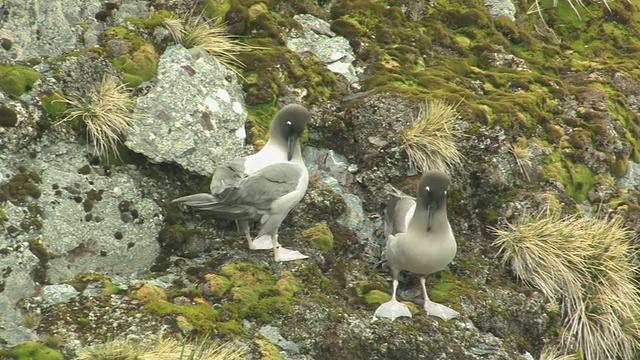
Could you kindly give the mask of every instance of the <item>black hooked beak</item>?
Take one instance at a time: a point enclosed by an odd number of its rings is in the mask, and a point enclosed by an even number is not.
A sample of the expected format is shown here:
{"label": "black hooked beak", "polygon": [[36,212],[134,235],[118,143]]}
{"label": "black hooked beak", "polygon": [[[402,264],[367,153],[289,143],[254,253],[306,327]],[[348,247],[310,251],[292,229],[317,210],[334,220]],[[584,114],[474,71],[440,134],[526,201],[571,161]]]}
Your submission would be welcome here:
{"label": "black hooked beak", "polygon": [[295,146],[298,139],[298,135],[294,132],[290,133],[287,139],[287,146],[288,162],[292,159]]}
{"label": "black hooked beak", "polygon": [[428,216],[427,231],[430,231],[432,224],[433,215],[436,209],[436,203],[434,202],[432,202],[427,206]]}

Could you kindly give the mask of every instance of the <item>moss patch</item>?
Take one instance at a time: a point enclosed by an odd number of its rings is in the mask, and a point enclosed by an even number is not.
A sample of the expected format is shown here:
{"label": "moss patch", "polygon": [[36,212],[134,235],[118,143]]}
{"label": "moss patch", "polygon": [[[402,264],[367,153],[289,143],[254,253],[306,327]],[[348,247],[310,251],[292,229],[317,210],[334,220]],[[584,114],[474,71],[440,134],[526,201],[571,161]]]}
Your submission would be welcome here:
{"label": "moss patch", "polygon": [[47,347],[39,342],[32,341],[19,344],[14,347],[6,352],[6,355],[10,358],[17,360],[65,360],[61,353],[53,349]]}
{"label": "moss patch", "polygon": [[387,293],[380,290],[376,290],[374,289],[365,294],[363,297],[367,305],[378,305],[386,302],[390,300],[392,296]]}
{"label": "moss patch", "polygon": [[566,193],[578,203],[585,200],[588,192],[594,184],[594,174],[587,166],[581,163],[575,163],[566,159],[561,154],[555,153],[546,157],[543,162],[542,169],[539,176],[540,180],[553,179],[561,183],[565,188]]}
{"label": "moss patch", "polygon": [[12,109],[3,104],[1,105],[0,106],[0,127],[15,127],[18,121],[18,117],[15,111]]}
{"label": "moss patch", "polygon": [[327,225],[323,223],[316,223],[313,227],[306,229],[302,231],[302,236],[314,246],[320,249],[328,252],[333,250],[334,244],[334,239],[333,235],[331,231]]}
{"label": "moss patch", "polygon": [[144,43],[136,50],[131,53],[132,54],[123,55],[113,61],[114,66],[123,73],[125,83],[130,87],[135,87],[139,85],[143,82],[151,79],[156,73],[159,60],[159,56],[155,51],[152,45],[148,43]]}
{"label": "moss patch", "polygon": [[6,65],[0,64],[0,89],[12,96],[18,97],[31,90],[35,82],[39,80],[41,76],[41,74],[34,70],[26,66],[20,65]]}
{"label": "moss patch", "polygon": [[43,109],[47,114],[55,116],[63,113],[66,109],[66,105],[62,100],[64,99],[62,95],[54,92],[54,93],[47,95],[41,95],[40,99]]}
{"label": "moss patch", "polygon": [[15,205],[23,205],[27,203],[32,199],[39,199],[41,195],[41,190],[38,186],[41,181],[40,176],[34,172],[28,173],[24,172],[14,175],[11,179],[0,184],[0,203],[8,201]]}

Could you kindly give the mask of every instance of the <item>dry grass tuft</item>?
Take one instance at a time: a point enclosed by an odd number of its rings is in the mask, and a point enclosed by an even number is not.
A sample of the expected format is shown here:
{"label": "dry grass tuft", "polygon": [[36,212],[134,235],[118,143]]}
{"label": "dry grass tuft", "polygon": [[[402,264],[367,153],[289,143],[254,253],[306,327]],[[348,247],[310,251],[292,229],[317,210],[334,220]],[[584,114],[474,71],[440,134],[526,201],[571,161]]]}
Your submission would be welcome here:
{"label": "dry grass tuft", "polygon": [[518,221],[492,230],[498,237],[494,244],[500,247],[503,263],[509,263],[515,274],[525,283],[542,291],[548,299],[559,303],[564,324],[564,331],[557,352],[561,354],[572,353],[571,349],[577,349],[587,359],[637,358],[640,348],[640,292],[636,278],[639,269],[633,258],[636,251],[631,244],[632,232],[624,228],[622,219],[616,218],[610,221],[603,219],[575,215],[563,218],[558,212],[548,210],[535,216],[525,215]]}
{"label": "dry grass tuft", "polygon": [[61,101],[66,104],[68,108],[63,114],[64,118],[57,123],[80,120],[87,126],[87,134],[91,139],[95,152],[99,157],[104,158],[110,154],[118,156],[117,145],[126,135],[128,131],[138,117],[138,115],[132,112],[134,105],[134,101],[124,85],[113,76],[104,76],[101,82],[96,86],[95,91],[86,99],[70,97],[66,97]]}
{"label": "dry grass tuft", "polygon": [[237,66],[243,69],[244,65],[235,55],[260,48],[253,47],[234,39],[225,29],[224,25],[212,19],[206,19],[203,15],[197,16],[190,15],[185,18],[169,18],[164,20],[164,25],[168,30],[176,43],[180,44],[187,48],[199,47],[218,59],[225,66],[240,76],[239,72],[232,66]]}
{"label": "dry grass tuft", "polygon": [[533,156],[529,149],[528,144],[524,141],[519,141],[510,145],[509,151],[511,152],[515,159],[518,167],[523,176],[528,180],[526,181],[531,181],[529,173],[531,171],[532,165],[531,160]]}
{"label": "dry grass tuft", "polygon": [[41,314],[35,311],[29,311],[25,313],[21,317],[20,321],[21,325],[27,328],[32,330],[36,329],[39,325],[41,321]]}
{"label": "dry grass tuft", "polygon": [[426,101],[421,107],[417,117],[413,119],[409,128],[403,134],[403,147],[409,158],[410,166],[421,172],[433,170],[446,170],[461,164],[463,157],[456,146],[457,138],[463,134],[453,126],[457,113],[454,107],[441,100]]}
{"label": "dry grass tuft", "polygon": [[180,342],[173,338],[165,338],[157,341],[149,345],[139,345],[133,344],[129,341],[110,341],[101,346],[90,349],[79,356],[76,360],[244,360],[247,349],[243,345],[236,343],[213,343],[213,344],[202,342],[196,344],[184,342]]}

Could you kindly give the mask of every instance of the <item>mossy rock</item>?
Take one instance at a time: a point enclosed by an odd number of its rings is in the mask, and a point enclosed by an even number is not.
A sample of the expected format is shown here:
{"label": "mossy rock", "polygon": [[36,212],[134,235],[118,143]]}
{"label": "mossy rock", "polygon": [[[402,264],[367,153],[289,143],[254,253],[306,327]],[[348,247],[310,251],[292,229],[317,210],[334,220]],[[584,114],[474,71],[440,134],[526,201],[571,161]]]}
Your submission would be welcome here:
{"label": "mossy rock", "polygon": [[208,17],[212,19],[224,19],[227,12],[230,9],[232,1],[230,0],[217,1],[215,0],[205,0],[203,3],[203,14]]}
{"label": "mossy rock", "polygon": [[330,229],[326,224],[322,223],[316,223],[313,227],[306,229],[302,231],[302,236],[312,245],[322,250],[329,252],[333,250],[334,246],[334,238],[332,233]]}
{"label": "mossy rock", "polygon": [[30,342],[20,343],[6,352],[6,354],[10,359],[19,360],[64,360],[63,355],[59,352],[44,345],[38,342],[32,341]]}
{"label": "mossy rock", "polygon": [[593,185],[594,181],[594,173],[584,164],[574,162],[564,158],[560,153],[555,153],[548,156],[543,160],[542,169],[539,175],[539,180],[543,181],[549,179],[553,179],[561,183],[565,188],[566,193],[578,203],[582,202],[587,198],[587,194]]}
{"label": "mossy rock", "polygon": [[0,127],[14,127],[16,126],[18,121],[18,117],[15,111],[12,109],[8,107],[1,103],[0,108]]}
{"label": "mossy rock", "polygon": [[15,205],[23,205],[29,202],[29,198],[34,199],[39,199],[41,195],[41,190],[37,184],[42,182],[39,176],[35,171],[30,173],[21,173],[14,175],[11,179],[0,184],[0,203],[8,201]]}
{"label": "mossy rock", "polygon": [[365,294],[363,297],[364,300],[367,305],[378,305],[386,302],[390,300],[391,299],[391,295],[385,292],[378,290],[374,289]]}
{"label": "mossy rock", "polygon": [[124,80],[128,87],[135,87],[139,85],[143,82],[152,79],[156,74],[159,61],[159,56],[155,51],[154,47],[149,42],[141,45],[139,49],[135,51],[130,55],[123,55],[118,58],[113,60],[113,64],[118,70],[123,72]]}
{"label": "mossy rock", "polygon": [[204,277],[207,282],[208,280],[209,288],[215,295],[220,296],[224,294],[229,290],[230,290],[233,285],[231,281],[227,277],[215,274],[206,274]]}
{"label": "mossy rock", "polygon": [[157,286],[147,283],[145,283],[141,288],[136,291],[136,296],[141,300],[145,302],[153,302],[161,300],[167,300],[167,295],[165,290]]}
{"label": "mossy rock", "polygon": [[19,65],[6,65],[0,64],[0,89],[9,94],[17,98],[31,90],[35,82],[39,80],[41,76],[41,74],[27,66]]}
{"label": "mossy rock", "polygon": [[48,115],[57,116],[63,114],[67,107],[65,103],[63,102],[64,98],[61,94],[53,92],[55,93],[43,95],[40,98],[43,109]]}

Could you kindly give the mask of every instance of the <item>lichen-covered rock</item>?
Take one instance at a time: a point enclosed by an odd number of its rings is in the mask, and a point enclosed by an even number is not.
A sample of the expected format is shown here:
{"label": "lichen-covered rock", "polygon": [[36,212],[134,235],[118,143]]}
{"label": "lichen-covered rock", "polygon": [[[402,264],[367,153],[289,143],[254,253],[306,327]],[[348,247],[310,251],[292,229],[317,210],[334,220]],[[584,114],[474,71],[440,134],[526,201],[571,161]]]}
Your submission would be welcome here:
{"label": "lichen-covered rock", "polygon": [[2,5],[4,11],[3,20],[0,24],[0,39],[9,39],[13,45],[8,49],[0,50],[0,58],[3,62],[24,61],[34,58],[43,58],[56,57],[83,47],[86,42],[86,34],[93,30],[94,45],[97,37],[96,27],[98,23],[94,16],[101,8],[103,2],[96,0],[67,0],[52,2],[5,0]]}
{"label": "lichen-covered rock", "polygon": [[343,75],[354,88],[359,88],[357,71],[353,64],[355,57],[347,39],[334,33],[330,28],[328,23],[309,14],[301,14],[293,16],[302,26],[302,31],[297,30],[292,30],[287,42],[287,46],[294,51],[301,53],[308,51],[313,53],[326,63],[328,68],[334,72]]}
{"label": "lichen-covered rock", "polygon": [[[23,151],[10,157],[0,158],[0,165],[8,174],[17,173],[4,185],[3,205],[7,214],[6,226],[18,228],[8,245],[30,240],[32,250],[39,257],[42,275],[38,280],[56,284],[86,271],[96,271],[108,274],[135,275],[146,271],[156,258],[159,248],[156,238],[162,221],[160,210],[153,200],[144,193],[144,181],[136,171],[126,167],[112,168],[107,174],[103,168],[90,165],[78,145],[60,143],[40,149],[36,159],[30,158],[30,152]],[[17,170],[22,166],[22,174]]]}
{"label": "lichen-covered rock", "polygon": [[[23,243],[12,245],[10,239],[0,242],[0,274],[2,274],[0,280],[0,313],[2,313],[2,317],[0,317],[0,339],[10,345],[25,341],[36,340],[37,336],[31,331],[23,326],[19,326],[22,314],[14,308],[21,299],[33,296],[37,291],[37,286],[32,277],[32,273],[36,271],[38,267],[38,258],[30,251],[28,243]],[[1,234],[2,238],[7,235]],[[2,205],[0,202],[0,210]]]}
{"label": "lichen-covered rock", "polygon": [[145,96],[138,98],[136,112],[144,116],[129,133],[125,144],[132,150],[143,154],[152,161],[159,163],[164,162],[176,163],[188,170],[208,177],[217,166],[229,160],[243,155],[245,132],[244,125],[247,115],[241,90],[241,86],[237,84],[236,75],[200,48],[186,49],[178,44],[167,49],[160,59],[156,84]]}
{"label": "lichen-covered rock", "polygon": [[515,21],[516,8],[512,0],[484,0],[484,5],[487,9],[487,10],[494,19],[500,16],[504,16],[508,17],[511,21]]}

